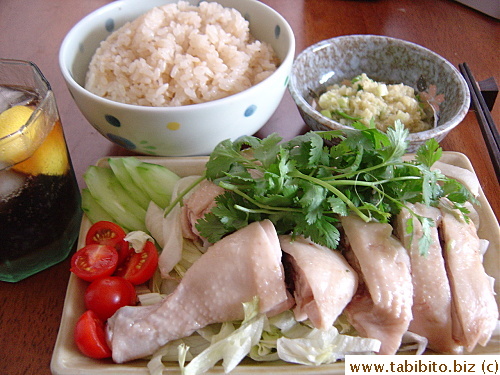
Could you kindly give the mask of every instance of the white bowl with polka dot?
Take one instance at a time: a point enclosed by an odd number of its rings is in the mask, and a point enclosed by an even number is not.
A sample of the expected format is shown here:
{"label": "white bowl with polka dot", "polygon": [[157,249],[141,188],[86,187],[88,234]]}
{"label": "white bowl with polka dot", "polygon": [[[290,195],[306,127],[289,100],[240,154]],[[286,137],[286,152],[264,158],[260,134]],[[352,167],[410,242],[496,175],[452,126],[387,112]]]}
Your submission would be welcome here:
{"label": "white bowl with polka dot", "polygon": [[[167,0],[134,1],[128,0],[118,0],[94,11],[77,23],[64,38],[59,53],[60,68],[69,90],[79,109],[92,126],[112,142],[140,154],[162,156],[179,156],[208,155],[218,143],[226,139],[235,139],[240,136],[253,134],[262,128],[276,110],[286,90],[295,53],[295,39],[291,27],[283,17],[270,7],[256,0],[219,0],[220,5],[237,9],[249,22],[252,35],[257,39],[270,44],[280,60],[280,64],[276,71],[263,81],[244,91],[224,98],[204,103],[175,107],[152,107],[124,104],[100,97],[88,91],[83,87],[89,63],[100,43],[113,31],[154,7],[174,2]],[[199,1],[191,0],[187,1],[195,6]]]}

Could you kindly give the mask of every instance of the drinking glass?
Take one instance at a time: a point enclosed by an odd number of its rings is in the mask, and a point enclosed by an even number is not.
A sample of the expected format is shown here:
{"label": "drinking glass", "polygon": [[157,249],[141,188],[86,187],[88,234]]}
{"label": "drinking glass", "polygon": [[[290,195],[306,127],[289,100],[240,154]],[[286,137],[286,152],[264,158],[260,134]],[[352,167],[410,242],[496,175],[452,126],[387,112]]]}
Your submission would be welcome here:
{"label": "drinking glass", "polygon": [[81,197],[68,151],[54,95],[49,83],[36,65],[31,62],[18,60],[0,59],[0,281],[17,282],[66,259],[71,251],[77,238],[82,214],[80,205]]}

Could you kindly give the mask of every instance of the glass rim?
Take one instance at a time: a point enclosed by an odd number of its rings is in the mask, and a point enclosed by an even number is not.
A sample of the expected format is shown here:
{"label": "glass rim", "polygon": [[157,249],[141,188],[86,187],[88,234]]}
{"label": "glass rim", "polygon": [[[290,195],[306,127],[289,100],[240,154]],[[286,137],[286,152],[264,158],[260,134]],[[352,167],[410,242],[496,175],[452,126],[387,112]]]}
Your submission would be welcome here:
{"label": "glass rim", "polygon": [[51,85],[44,75],[40,69],[37,64],[36,64],[32,61],[28,60],[16,59],[0,58],[0,64],[19,65],[27,65],[33,68],[34,72],[41,78],[43,82],[46,86],[48,91],[52,91]]}
{"label": "glass rim", "polygon": [[[39,96],[39,99],[33,112],[24,124],[18,129],[10,133],[0,137],[0,143],[8,142],[10,138],[21,136],[27,131],[31,124],[35,123],[47,101],[54,95],[50,84],[38,66],[33,62],[28,60],[0,58],[0,64],[27,66],[31,68],[34,74],[39,78],[46,89],[46,93],[43,93],[35,87],[33,91],[35,95]],[[19,88],[24,88],[20,85],[18,85]]]}

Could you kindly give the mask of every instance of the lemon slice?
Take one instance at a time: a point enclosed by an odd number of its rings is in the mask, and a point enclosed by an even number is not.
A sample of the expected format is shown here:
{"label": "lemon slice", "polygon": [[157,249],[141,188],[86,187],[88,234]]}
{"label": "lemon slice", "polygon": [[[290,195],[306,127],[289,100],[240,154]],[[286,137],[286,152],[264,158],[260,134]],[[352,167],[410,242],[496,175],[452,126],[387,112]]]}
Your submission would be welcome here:
{"label": "lemon slice", "polygon": [[61,124],[58,120],[44,140],[45,131],[48,119],[42,111],[28,128],[22,128],[27,123],[34,111],[32,108],[24,106],[15,106],[0,114],[0,138],[5,137],[1,142],[0,155],[0,165],[3,164],[13,165],[12,169],[26,174],[35,175],[43,174],[48,175],[61,175],[65,173],[69,167],[69,162],[67,154],[65,141]]}
{"label": "lemon slice", "polygon": [[0,157],[0,161],[9,164],[14,164],[28,157],[32,151],[33,135],[31,131],[27,129],[21,129],[26,124],[33,112],[32,108],[24,106],[14,106],[1,113],[0,114],[0,139],[5,138],[1,140]]}
{"label": "lemon slice", "polygon": [[13,133],[19,130],[22,126],[26,124],[33,112],[32,108],[25,106],[15,106],[6,110],[0,114],[0,138],[4,137]]}
{"label": "lemon slice", "polygon": [[61,124],[58,121],[41,145],[37,149],[30,158],[16,165],[13,169],[20,172],[33,175],[43,174],[46,175],[62,175],[69,169],[69,162],[67,154],[66,145]]}

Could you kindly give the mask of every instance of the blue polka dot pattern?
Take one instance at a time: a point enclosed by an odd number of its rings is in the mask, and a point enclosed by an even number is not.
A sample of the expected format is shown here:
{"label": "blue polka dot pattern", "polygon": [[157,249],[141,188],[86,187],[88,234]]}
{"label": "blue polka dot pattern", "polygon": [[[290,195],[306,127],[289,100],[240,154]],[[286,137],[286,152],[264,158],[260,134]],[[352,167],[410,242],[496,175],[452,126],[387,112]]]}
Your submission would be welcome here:
{"label": "blue polka dot pattern", "polygon": [[275,34],[275,38],[278,39],[279,39],[281,31],[281,29],[279,25],[276,25],[275,28],[274,32]]}
{"label": "blue polka dot pattern", "polygon": [[253,115],[255,112],[257,108],[257,106],[255,105],[251,105],[245,110],[244,115],[245,117],[249,117]]}
{"label": "blue polka dot pattern", "polygon": [[110,133],[106,133],[106,137],[113,142],[127,149],[132,150],[136,149],[136,145],[131,141],[127,139],[117,135]]}
{"label": "blue polka dot pattern", "polygon": [[105,28],[109,33],[113,32],[114,28],[114,20],[111,18],[110,18],[106,20],[105,24]]}
{"label": "blue polka dot pattern", "polygon": [[111,115],[105,115],[105,120],[111,125],[115,127],[121,127],[121,124],[119,120],[115,117]]}

